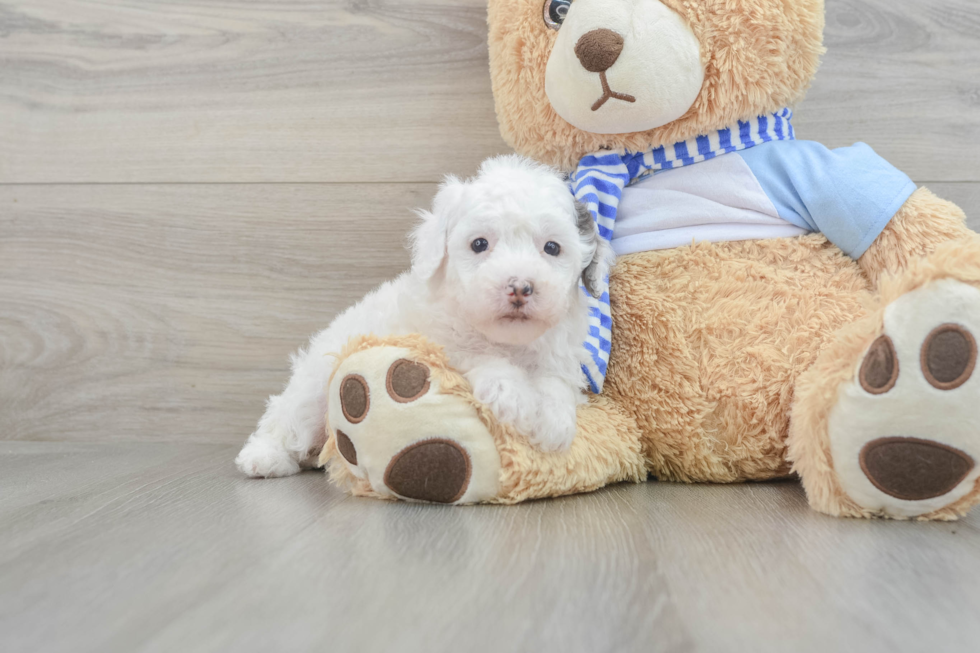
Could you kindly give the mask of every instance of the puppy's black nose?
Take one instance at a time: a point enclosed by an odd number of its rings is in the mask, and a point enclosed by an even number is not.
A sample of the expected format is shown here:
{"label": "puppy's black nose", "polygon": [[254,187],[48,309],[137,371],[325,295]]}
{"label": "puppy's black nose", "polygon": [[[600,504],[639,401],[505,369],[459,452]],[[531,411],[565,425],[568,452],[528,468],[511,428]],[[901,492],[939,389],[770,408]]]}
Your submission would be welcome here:
{"label": "puppy's black nose", "polygon": [[529,281],[512,281],[509,285],[510,292],[509,295],[516,297],[527,297],[533,294],[533,283]]}
{"label": "puppy's black nose", "polygon": [[622,36],[611,30],[603,28],[599,28],[590,31],[582,35],[576,44],[574,50],[583,67],[589,72],[598,73],[605,72],[615,64],[624,47],[624,40]]}

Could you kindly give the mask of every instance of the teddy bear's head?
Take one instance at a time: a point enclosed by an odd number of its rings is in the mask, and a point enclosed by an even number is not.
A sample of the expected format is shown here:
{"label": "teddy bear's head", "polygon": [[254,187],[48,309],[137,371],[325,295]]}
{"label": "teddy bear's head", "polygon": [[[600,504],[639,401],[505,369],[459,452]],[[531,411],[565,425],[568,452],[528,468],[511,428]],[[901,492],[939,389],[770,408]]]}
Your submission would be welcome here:
{"label": "teddy bear's head", "polygon": [[818,68],[824,22],[824,0],[489,0],[490,58],[494,94],[502,135],[517,152],[569,170],[583,155],[605,149],[639,151],[691,138],[791,105],[801,99]]}

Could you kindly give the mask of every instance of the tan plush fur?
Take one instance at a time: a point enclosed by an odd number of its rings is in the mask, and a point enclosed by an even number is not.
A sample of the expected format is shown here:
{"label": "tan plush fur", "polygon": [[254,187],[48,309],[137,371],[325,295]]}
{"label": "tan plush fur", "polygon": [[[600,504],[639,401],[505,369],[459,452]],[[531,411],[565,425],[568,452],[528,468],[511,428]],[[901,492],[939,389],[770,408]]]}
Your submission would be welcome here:
{"label": "tan plush fur", "polygon": [[789,473],[784,453],[795,379],[815,361],[818,351],[837,328],[853,319],[869,296],[867,282],[855,265],[820,235],[810,235],[799,239],[708,244],[621,257],[612,276],[611,294],[615,329],[612,355],[604,394],[627,408],[643,431],[644,454],[654,475],[667,480],[727,482],[766,479]]}
{"label": "tan plush fur", "polygon": [[823,48],[824,0],[665,0],[665,4],[686,18],[701,44],[701,54],[706,73],[700,97],[682,118],[657,129],[633,134],[602,135],[581,131],[561,119],[552,108],[544,91],[545,70],[557,32],[548,29],[541,18],[543,0],[489,0],[489,36],[491,75],[498,119],[503,137],[517,152],[570,171],[583,155],[603,149],[640,151],[664,144],[669,144],[794,104],[801,100],[815,74]]}

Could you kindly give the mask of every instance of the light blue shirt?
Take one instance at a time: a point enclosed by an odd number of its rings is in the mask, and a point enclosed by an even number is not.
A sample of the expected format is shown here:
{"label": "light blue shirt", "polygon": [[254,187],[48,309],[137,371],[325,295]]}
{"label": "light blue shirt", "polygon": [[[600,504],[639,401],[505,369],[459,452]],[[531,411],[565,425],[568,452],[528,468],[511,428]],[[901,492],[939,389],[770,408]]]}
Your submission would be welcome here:
{"label": "light blue shirt", "polygon": [[911,179],[878,155],[865,142],[832,150],[817,142],[792,140],[766,143],[732,154],[743,158],[781,218],[808,231],[820,232],[845,253],[856,259],[867,250],[895,214],[917,188]]}

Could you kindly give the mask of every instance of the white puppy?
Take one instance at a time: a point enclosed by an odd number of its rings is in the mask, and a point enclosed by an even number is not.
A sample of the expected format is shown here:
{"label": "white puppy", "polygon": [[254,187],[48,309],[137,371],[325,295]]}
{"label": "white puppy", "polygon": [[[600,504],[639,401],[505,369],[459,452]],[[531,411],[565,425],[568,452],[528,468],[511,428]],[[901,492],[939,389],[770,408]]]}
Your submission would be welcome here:
{"label": "white puppy", "polygon": [[379,336],[418,333],[443,346],[451,362],[471,383],[476,398],[488,405],[500,421],[511,424],[543,450],[561,450],[569,446],[576,432],[576,406],[584,401],[585,378],[581,368],[588,354],[582,345],[587,335],[587,297],[578,285],[581,278],[591,293],[597,281],[607,274],[612,255],[586,208],[574,200],[565,182],[556,172],[515,155],[486,160],[476,178],[464,182],[450,176],[440,187],[431,212],[419,211],[422,221],[412,234],[412,269],[372,292],[312,339],[309,348],[293,356],[293,374],[283,394],[270,398],[265,413],[235,461],[248,476],[272,477],[289,475],[313,464],[325,440],[326,386],[337,354],[352,336],[372,333]]}

